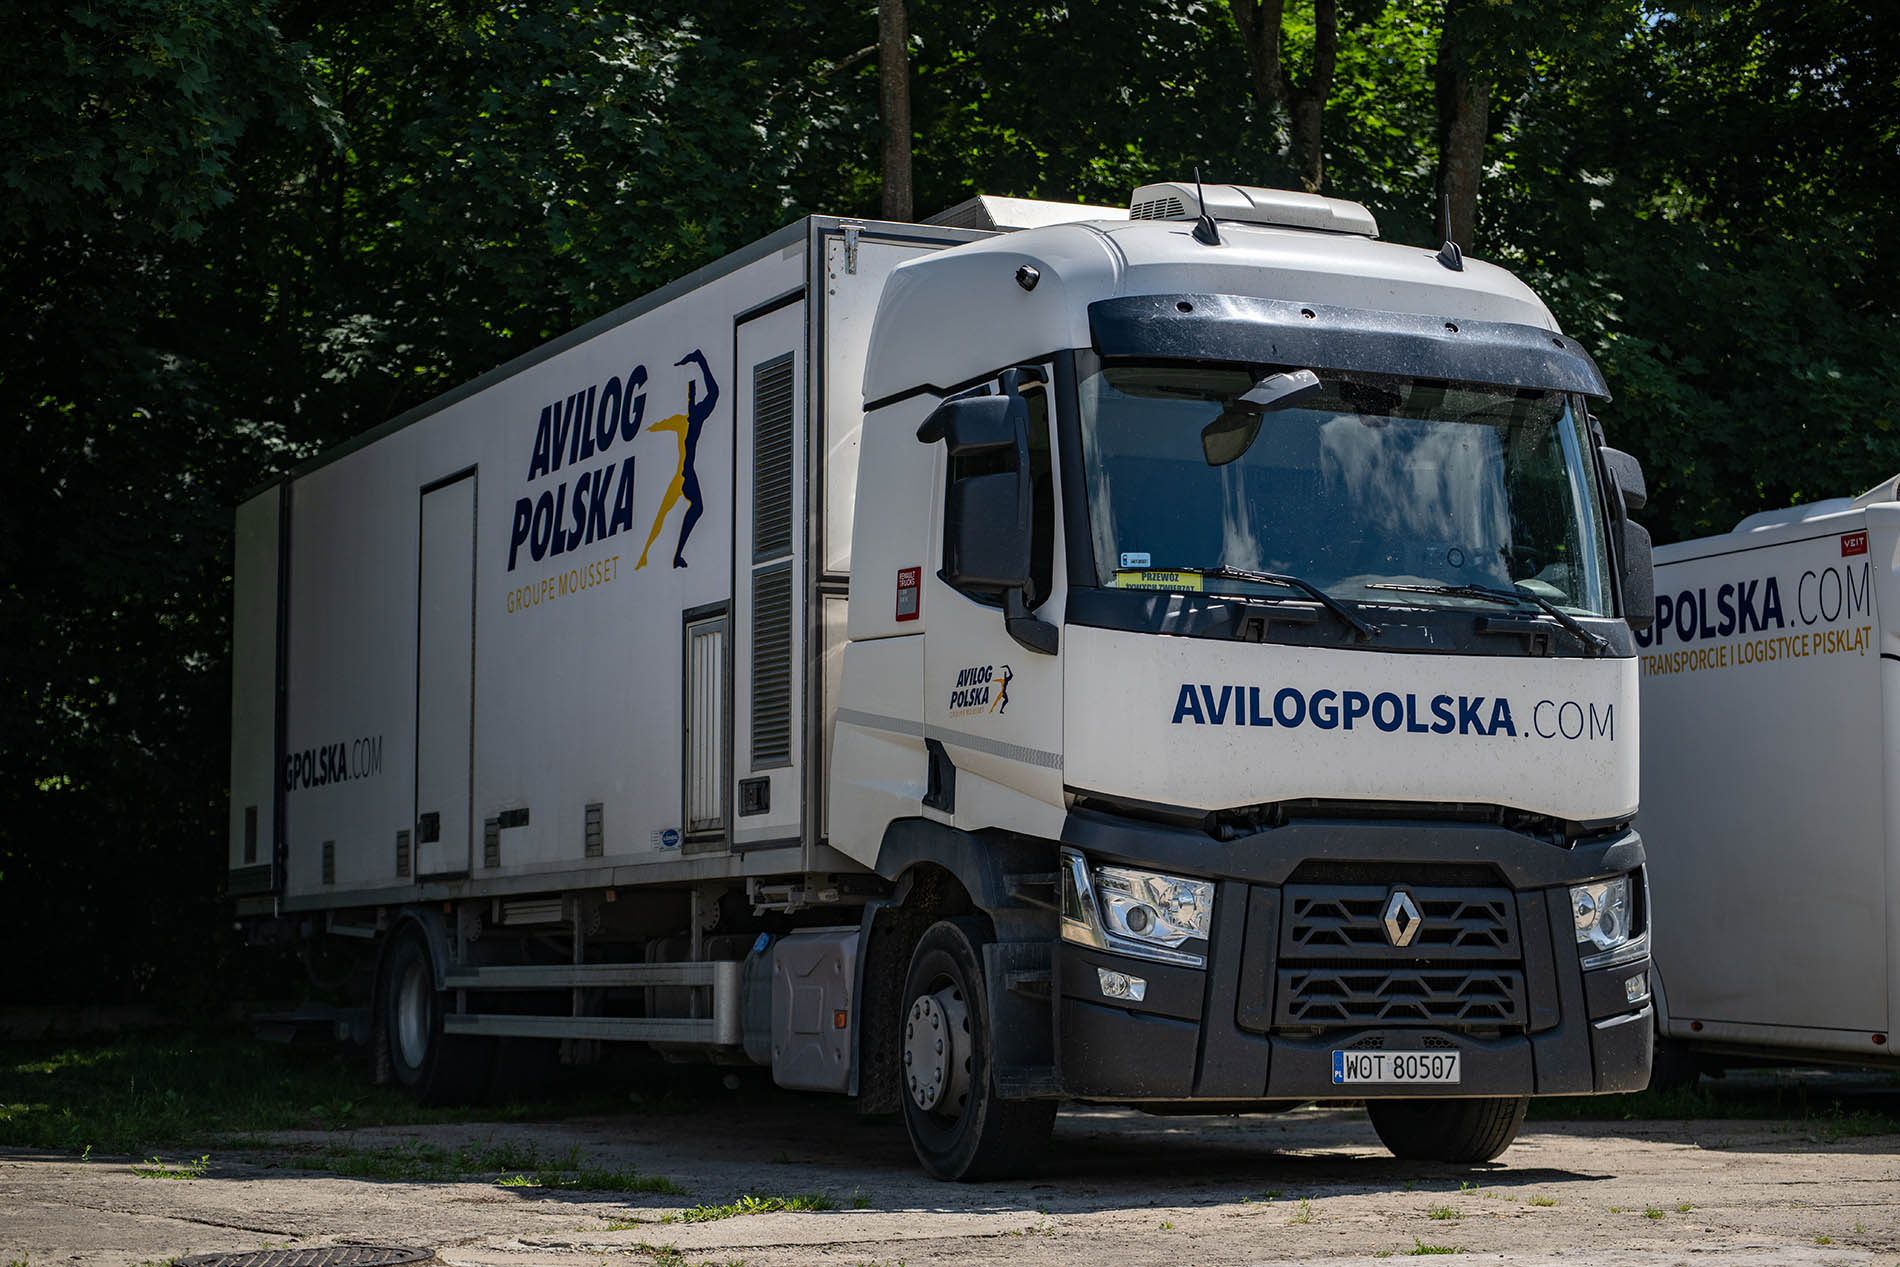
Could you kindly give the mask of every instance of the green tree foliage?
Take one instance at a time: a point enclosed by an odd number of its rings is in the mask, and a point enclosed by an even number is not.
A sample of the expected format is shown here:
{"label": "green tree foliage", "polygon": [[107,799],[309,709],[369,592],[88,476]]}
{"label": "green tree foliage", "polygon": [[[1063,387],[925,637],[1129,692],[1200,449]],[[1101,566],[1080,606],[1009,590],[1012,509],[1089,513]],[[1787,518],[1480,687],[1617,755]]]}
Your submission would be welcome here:
{"label": "green tree foliage", "polygon": [[[658,0],[632,7],[585,0],[52,0],[0,18],[0,279],[10,320],[0,347],[0,409],[14,427],[0,501],[0,919],[17,951],[14,992],[65,998],[160,991],[179,963],[215,963],[226,830],[230,520],[241,493],[308,456],[811,211],[876,216],[881,186],[875,0]],[[1748,511],[1852,491],[1900,469],[1900,334],[1895,331],[1900,30],[1878,6],[1846,0],[1725,0],[1680,11],[1629,0],[1460,0],[1449,46],[1445,4],[1340,0],[1337,59],[1322,115],[1326,191],[1372,205],[1390,239],[1436,245],[1440,53],[1489,87],[1473,250],[1521,270],[1601,360],[1618,399],[1602,411],[1612,438],[1646,460],[1658,539],[1722,530]],[[923,215],[983,192],[1120,205],[1137,184],[1202,171],[1208,179],[1297,187],[1301,172],[1285,113],[1256,99],[1246,50],[1228,0],[1081,0],[1016,5],[909,0],[915,206]],[[1313,65],[1317,0],[1290,0],[1280,8],[1282,56],[1297,69]]]}

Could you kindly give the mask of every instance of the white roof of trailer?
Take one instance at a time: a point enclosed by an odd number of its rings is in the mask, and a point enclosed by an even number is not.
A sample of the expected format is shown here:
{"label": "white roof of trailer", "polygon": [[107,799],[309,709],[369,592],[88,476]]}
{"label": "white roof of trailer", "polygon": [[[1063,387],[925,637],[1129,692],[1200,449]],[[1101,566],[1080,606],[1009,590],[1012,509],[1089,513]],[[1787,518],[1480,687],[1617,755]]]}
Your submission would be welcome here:
{"label": "white roof of trailer", "polygon": [[[1098,300],[1141,294],[1208,293],[1254,296],[1374,311],[1429,314],[1450,320],[1506,322],[1557,330],[1550,312],[1527,286],[1503,268],[1466,257],[1462,272],[1447,268],[1431,250],[1352,235],[1223,222],[1218,246],[1195,241],[1189,221],[1101,221],[1026,229],[923,256],[900,265],[888,279],[867,360],[864,395],[871,402],[926,385],[946,387],[975,379],[1009,363],[1091,343],[1087,306]],[[1017,271],[1028,264],[1040,275],[1033,291],[1017,284]]]}

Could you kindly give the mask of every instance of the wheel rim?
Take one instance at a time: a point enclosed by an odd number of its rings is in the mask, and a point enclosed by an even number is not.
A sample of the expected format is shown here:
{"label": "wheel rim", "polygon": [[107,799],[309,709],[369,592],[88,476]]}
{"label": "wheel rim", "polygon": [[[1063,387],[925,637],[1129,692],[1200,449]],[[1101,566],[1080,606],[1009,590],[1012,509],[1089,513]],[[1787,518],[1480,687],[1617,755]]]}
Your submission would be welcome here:
{"label": "wheel rim", "polygon": [[967,1105],[970,1081],[970,1038],[967,1007],[958,986],[948,983],[936,991],[916,997],[906,1018],[902,1057],[906,1088],[914,1104],[925,1112],[955,1118]]}
{"label": "wheel rim", "polygon": [[432,984],[421,962],[413,960],[405,965],[398,980],[396,992],[395,1025],[399,1055],[409,1068],[420,1068],[426,1056],[428,1047]]}

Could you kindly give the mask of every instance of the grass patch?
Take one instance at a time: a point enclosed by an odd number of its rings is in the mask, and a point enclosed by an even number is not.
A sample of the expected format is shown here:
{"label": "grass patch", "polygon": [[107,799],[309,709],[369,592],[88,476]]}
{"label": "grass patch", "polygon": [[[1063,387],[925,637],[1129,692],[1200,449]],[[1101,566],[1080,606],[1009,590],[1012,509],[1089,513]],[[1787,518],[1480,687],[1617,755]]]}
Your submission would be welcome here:
{"label": "grass patch", "polygon": [[1664,1216],[1664,1211],[1657,1207],[1650,1206],[1645,1208],[1644,1217],[1653,1220],[1661,1220]]}
{"label": "grass patch", "polygon": [[1415,1247],[1411,1250],[1405,1252],[1407,1256],[1444,1255],[1456,1254],[1464,1252],[1461,1247],[1450,1245],[1434,1245],[1425,1243],[1415,1236]]}
{"label": "grass patch", "polygon": [[1446,1205],[1431,1207],[1428,1211],[1428,1216],[1434,1220],[1455,1220],[1462,1219],[1462,1212],[1458,1208]]}
{"label": "grass patch", "polygon": [[241,1029],[206,1032],[158,1032],[72,1042],[11,1044],[0,1058],[0,1147],[135,1154],[154,1147],[191,1146],[238,1135],[295,1129],[332,1129],[453,1122],[537,1120],[625,1105],[625,1092],[611,1094],[598,1086],[579,1087],[552,1100],[465,1108],[425,1108],[394,1089],[372,1087],[357,1049],[325,1043],[283,1045],[260,1042]]}
{"label": "grass patch", "polygon": [[195,1180],[203,1178],[208,1171],[209,1155],[205,1154],[178,1167],[168,1166],[155,1156],[142,1164],[132,1166],[132,1173],[139,1177],[172,1180]]}
{"label": "grass patch", "polygon": [[1310,1224],[1315,1222],[1309,1200],[1300,1199],[1298,1212],[1287,1221],[1293,1224]]}
{"label": "grass patch", "polygon": [[1528,1204],[1541,1207],[1553,1207],[1559,1203],[1556,1198],[1544,1195],[1537,1195],[1527,1198]]}
{"label": "grass patch", "polygon": [[836,1200],[824,1194],[811,1193],[788,1196],[774,1196],[762,1197],[750,1194],[743,1195],[734,1202],[726,1205],[703,1204],[691,1207],[670,1218],[663,1218],[662,1222],[675,1220],[686,1223],[700,1223],[741,1216],[788,1211],[806,1212],[832,1210],[838,1208]]}

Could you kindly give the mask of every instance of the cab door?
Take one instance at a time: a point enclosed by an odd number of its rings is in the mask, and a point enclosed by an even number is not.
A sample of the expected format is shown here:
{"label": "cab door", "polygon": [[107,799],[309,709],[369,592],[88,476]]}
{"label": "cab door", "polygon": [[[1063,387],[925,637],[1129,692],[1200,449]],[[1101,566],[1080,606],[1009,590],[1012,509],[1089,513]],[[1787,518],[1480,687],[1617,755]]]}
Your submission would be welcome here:
{"label": "cab door", "polygon": [[[967,830],[996,826],[1052,837],[1060,833],[1063,810],[1062,662],[1059,629],[1066,588],[1057,493],[1060,475],[1051,439],[1050,374],[1045,367],[1040,383],[1026,379],[1012,384],[1028,405],[1028,470],[1031,504],[1030,576],[1022,614],[1044,625],[1045,650],[1032,649],[1008,630],[1006,597],[951,583],[944,574],[946,513],[951,510],[957,480],[1016,468],[1017,454],[998,451],[962,456],[950,454],[946,439],[936,439],[931,565],[923,569],[924,609],[930,613],[925,652],[924,726],[927,768],[926,814]],[[1002,394],[1003,381],[984,388],[985,394]]]}

